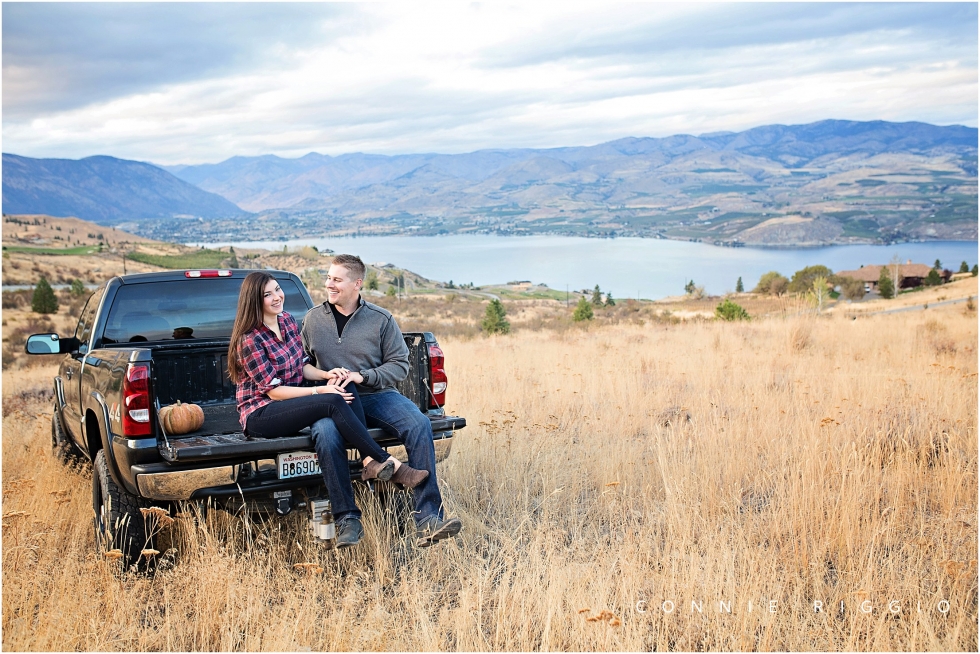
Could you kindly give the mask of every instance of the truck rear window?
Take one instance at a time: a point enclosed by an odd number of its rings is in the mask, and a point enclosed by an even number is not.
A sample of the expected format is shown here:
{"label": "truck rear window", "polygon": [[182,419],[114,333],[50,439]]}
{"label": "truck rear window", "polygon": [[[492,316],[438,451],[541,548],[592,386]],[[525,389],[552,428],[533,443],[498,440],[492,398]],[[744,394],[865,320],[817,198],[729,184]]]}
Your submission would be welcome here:
{"label": "truck rear window", "polygon": [[[118,289],[109,312],[103,339],[105,344],[209,338],[230,338],[237,307],[241,278],[214,278],[124,285]],[[300,323],[309,307],[293,279],[278,279],[285,296],[285,309]]]}

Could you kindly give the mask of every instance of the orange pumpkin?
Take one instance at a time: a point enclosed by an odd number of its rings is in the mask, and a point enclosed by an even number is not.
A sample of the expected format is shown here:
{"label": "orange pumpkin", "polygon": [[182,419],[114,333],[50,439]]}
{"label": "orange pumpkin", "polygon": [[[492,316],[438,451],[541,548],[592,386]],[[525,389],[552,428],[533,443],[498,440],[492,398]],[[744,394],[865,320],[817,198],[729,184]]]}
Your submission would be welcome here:
{"label": "orange pumpkin", "polygon": [[189,433],[200,429],[205,420],[204,413],[201,407],[195,404],[182,404],[179,400],[174,404],[164,407],[159,410],[159,419],[166,433],[176,435]]}

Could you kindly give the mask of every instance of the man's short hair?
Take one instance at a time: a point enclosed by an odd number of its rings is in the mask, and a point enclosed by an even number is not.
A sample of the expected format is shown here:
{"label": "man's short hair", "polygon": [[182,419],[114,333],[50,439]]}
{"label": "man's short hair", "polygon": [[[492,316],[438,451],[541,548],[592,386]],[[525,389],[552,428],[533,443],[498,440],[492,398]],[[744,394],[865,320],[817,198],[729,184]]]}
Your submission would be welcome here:
{"label": "man's short hair", "polygon": [[361,259],[357,255],[343,254],[339,254],[334,257],[331,265],[337,265],[344,266],[352,276],[352,280],[364,279],[366,270],[365,265]]}

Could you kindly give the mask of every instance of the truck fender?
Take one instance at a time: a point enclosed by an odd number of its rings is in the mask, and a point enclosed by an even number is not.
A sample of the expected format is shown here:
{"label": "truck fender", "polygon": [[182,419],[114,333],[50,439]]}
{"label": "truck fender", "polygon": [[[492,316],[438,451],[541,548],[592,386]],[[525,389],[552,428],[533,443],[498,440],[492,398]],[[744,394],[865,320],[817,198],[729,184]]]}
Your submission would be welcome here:
{"label": "truck fender", "polygon": [[[65,423],[64,416],[64,409],[65,405],[63,381],[59,375],[54,378],[55,396],[55,403],[54,410],[57,414],[57,416],[60,421],[64,432],[67,439],[83,452],[88,452],[89,446],[88,442],[77,443],[69,430],[64,428]],[[94,459],[94,455],[91,457]]]}
{"label": "truck fender", "polygon": [[63,382],[60,376],[54,376],[54,382],[55,396],[59,413],[61,412],[65,404]]}
{"label": "truck fender", "polygon": [[[131,494],[138,495],[138,489],[120,474],[112,446],[112,434],[110,430],[109,408],[102,394],[94,390],[90,395],[98,405],[99,411],[88,410],[86,418],[86,436],[89,442],[89,448],[93,446],[93,435],[87,432],[92,424],[88,416],[94,416],[95,427],[99,432],[99,439],[101,443],[101,449],[105,449],[107,466],[111,477],[117,486],[124,488]],[[97,450],[93,450],[89,452],[93,462]]]}

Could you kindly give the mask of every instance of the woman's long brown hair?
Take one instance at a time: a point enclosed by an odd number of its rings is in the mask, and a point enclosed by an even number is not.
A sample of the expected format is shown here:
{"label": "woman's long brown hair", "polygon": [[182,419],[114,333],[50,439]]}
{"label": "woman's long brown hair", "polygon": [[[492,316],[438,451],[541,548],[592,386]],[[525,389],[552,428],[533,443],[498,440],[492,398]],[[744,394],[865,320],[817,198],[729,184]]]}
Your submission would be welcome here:
{"label": "woman's long brown hair", "polygon": [[251,272],[243,281],[240,291],[236,316],[232,332],[228,353],[228,374],[232,382],[237,384],[241,380],[242,368],[238,355],[238,348],[244,336],[261,325],[263,321],[263,304],[264,288],[268,282],[275,279],[271,274],[264,272]]}

